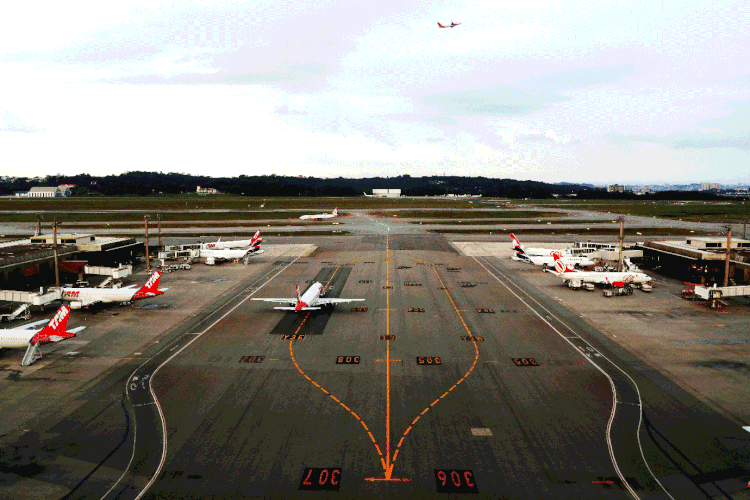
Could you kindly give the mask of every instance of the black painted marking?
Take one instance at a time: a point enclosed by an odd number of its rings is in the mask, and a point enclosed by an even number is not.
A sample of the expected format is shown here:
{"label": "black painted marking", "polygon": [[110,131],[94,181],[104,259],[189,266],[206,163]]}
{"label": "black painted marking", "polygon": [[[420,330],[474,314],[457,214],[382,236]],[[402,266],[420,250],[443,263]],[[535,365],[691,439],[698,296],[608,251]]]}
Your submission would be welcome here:
{"label": "black painted marking", "polygon": [[244,356],[240,359],[239,363],[260,363],[264,360],[265,356],[262,356],[255,355],[251,356]]}
{"label": "black painted marking", "polygon": [[338,356],[336,359],[336,364],[359,364],[360,362],[360,356]]}
{"label": "black painted marking", "polygon": [[423,285],[420,283],[404,283],[404,286],[413,286],[420,287]]}
{"label": "black painted marking", "polygon": [[369,308],[365,307],[352,307],[351,310],[353,312],[367,312]]}
{"label": "black painted marking", "polygon": [[476,285],[477,284],[469,283],[462,283],[461,282],[460,287],[466,288],[475,287]]}
{"label": "black painted marking", "polygon": [[479,493],[479,491],[472,470],[440,469],[434,469],[437,491],[439,493]]}
{"label": "black painted marking", "polygon": [[339,491],[340,486],[342,469],[337,467],[335,468],[305,468],[302,477],[299,488],[301,490],[316,490]]}
{"label": "black painted marking", "polygon": [[481,313],[485,313],[494,314],[495,312],[493,309],[489,308],[476,308],[477,312]]}
{"label": "black painted marking", "polygon": [[388,340],[395,341],[396,339],[396,335],[394,334],[391,334],[387,335],[380,335],[380,340]]}
{"label": "black painted marking", "polygon": [[534,358],[512,358],[513,362],[518,366],[539,366],[539,365]]}
{"label": "black painted marking", "polygon": [[408,308],[408,312],[425,312],[424,308]]}
{"label": "black painted marking", "polygon": [[402,270],[411,269],[411,267],[409,266],[405,266],[401,265],[403,266],[398,266],[397,269]]}
{"label": "black painted marking", "polygon": [[461,271],[461,268],[449,268],[451,267],[445,269],[449,272],[457,272]]}
{"label": "black painted marking", "polygon": [[282,340],[303,340],[306,338],[306,334],[286,334],[282,336]]}
{"label": "black painted marking", "polygon": [[430,366],[437,365],[442,365],[442,361],[440,357],[434,356],[419,356],[415,358],[418,365]]}
{"label": "black painted marking", "polygon": [[372,283],[372,280],[359,280],[359,283],[362,284]]}
{"label": "black painted marking", "polygon": [[468,336],[461,336],[460,338],[464,341],[484,342],[485,341],[484,337],[480,336],[472,336],[466,335]]}
{"label": "black painted marking", "polygon": [[387,286],[383,286],[383,289],[393,289],[393,286],[391,285]]}

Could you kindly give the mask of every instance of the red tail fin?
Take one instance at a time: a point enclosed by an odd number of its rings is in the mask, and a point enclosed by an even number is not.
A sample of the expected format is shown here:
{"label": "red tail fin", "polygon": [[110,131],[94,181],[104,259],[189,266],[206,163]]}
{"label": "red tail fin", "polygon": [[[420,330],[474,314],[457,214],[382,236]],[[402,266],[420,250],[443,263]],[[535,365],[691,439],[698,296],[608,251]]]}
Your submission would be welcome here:
{"label": "red tail fin", "polygon": [[519,240],[517,239],[513,233],[510,233],[510,237],[512,238],[514,246],[514,248],[519,249],[517,248],[522,248],[522,247]]}
{"label": "red tail fin", "polygon": [[260,233],[261,233],[260,229],[258,229],[252,238],[250,246],[254,246],[256,242],[260,239]]}
{"label": "red tail fin", "polygon": [[447,27],[442,25],[438,22],[439,23],[437,23],[439,27],[443,28]]}
{"label": "red tail fin", "polygon": [[555,260],[555,268],[558,273],[575,273],[578,272],[574,269],[570,268],[570,266],[561,260],[561,254],[558,252],[553,252],[552,255]]}
{"label": "red tail fin", "polygon": [[298,306],[301,302],[299,289],[299,285],[297,283],[296,288],[296,298],[297,304]]}
{"label": "red tail fin", "polygon": [[44,328],[35,335],[30,341],[31,344],[41,343],[42,344],[60,340],[64,338],[69,338],[75,336],[75,334],[66,332],[70,311],[70,307],[67,305],[62,305],[56,312],[53,317]]}
{"label": "red tail fin", "polygon": [[163,293],[158,290],[158,287],[161,275],[161,271],[154,271],[145,284],[134,294],[133,299],[139,299],[152,296],[159,295]]}

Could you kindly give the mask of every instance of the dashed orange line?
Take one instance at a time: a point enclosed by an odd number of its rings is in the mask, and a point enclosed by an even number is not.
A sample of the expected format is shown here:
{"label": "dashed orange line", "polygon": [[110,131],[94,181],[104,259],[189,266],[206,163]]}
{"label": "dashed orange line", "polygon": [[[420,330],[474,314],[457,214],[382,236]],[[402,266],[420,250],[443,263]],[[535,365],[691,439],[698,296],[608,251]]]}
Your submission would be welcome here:
{"label": "dashed orange line", "polygon": [[[293,342],[295,341],[290,340],[289,347],[290,355],[294,365],[301,374],[314,385],[340,405],[359,421],[371,439],[379,455],[382,457],[382,452],[377,443],[374,437],[364,421],[346,405],[338,399],[332,394],[309,377],[301,368],[297,362],[293,352]],[[382,458],[381,458],[381,462],[383,462],[385,470],[385,463]]]}
{"label": "dashed orange line", "polygon": [[[406,436],[421,417],[432,407],[451,392],[469,376],[475,368],[479,359],[479,349],[476,341],[472,339],[475,349],[475,359],[471,367],[464,375],[464,376],[442,395],[421,412],[420,415],[415,418],[411,425],[407,428],[397,446],[392,459],[390,463],[391,471],[395,463],[398,454]],[[440,281],[442,288],[445,292],[454,308],[460,320],[469,336],[474,337],[463,318],[461,313],[447,289],[442,279],[433,266],[433,270]]]}

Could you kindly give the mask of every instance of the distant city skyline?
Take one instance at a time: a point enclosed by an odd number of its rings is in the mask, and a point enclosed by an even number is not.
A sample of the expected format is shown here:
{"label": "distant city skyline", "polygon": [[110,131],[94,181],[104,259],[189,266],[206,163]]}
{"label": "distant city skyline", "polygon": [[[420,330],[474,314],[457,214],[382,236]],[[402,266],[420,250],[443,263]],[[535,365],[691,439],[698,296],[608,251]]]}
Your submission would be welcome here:
{"label": "distant city skyline", "polygon": [[[618,3],[583,0],[575,3],[541,0],[532,3],[457,0],[432,2],[387,0],[363,6],[339,0],[279,4],[262,0],[166,3],[137,0],[123,3],[43,2],[8,4],[0,21],[0,142],[3,175],[44,175],[62,172],[102,175],[138,170],[231,176],[268,174],[334,177],[461,175],[554,182],[648,184],[687,182],[750,183],[750,75],[745,48],[750,46],[750,7],[732,0],[668,2],[634,1]],[[437,21],[461,20],[454,29],[439,29]]]}

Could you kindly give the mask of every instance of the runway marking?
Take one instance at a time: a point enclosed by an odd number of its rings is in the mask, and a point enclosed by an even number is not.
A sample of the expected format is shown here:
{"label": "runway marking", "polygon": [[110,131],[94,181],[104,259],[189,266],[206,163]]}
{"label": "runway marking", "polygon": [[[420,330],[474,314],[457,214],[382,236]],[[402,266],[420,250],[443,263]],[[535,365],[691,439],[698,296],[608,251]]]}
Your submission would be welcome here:
{"label": "runway marking", "polygon": [[[393,458],[390,464],[390,470],[386,472],[386,478],[389,478],[396,460],[399,451],[405,437],[421,417],[427,413],[430,409],[451,392],[467,378],[472,373],[478,362],[480,353],[476,340],[472,340],[475,348],[475,358],[473,363],[469,370],[464,374],[462,378],[447,390],[444,394],[434,401],[420,413],[404,433],[396,448]],[[473,339],[475,338],[465,321],[461,313],[446,287],[435,266],[431,267],[438,278],[455,311],[458,316],[468,335]]]}
{"label": "runway marking", "polygon": [[[556,333],[573,347],[577,352],[586,355],[585,359],[604,375],[610,383],[613,396],[613,405],[606,431],[606,438],[609,454],[616,472],[618,476],[630,494],[636,499],[640,498],[635,492],[625,478],[620,470],[614,455],[614,451],[611,439],[611,430],[616,411],[617,399],[617,391],[613,380],[609,374],[601,367],[584,351],[578,348],[536,310],[532,307],[495,274],[490,271],[480,260],[473,256],[472,257],[479,265],[527,307]],[[496,272],[505,278],[542,309],[551,315],[571,333],[575,334],[571,327],[560,319],[530,295],[491,264],[486,257],[482,259]],[[674,498],[654,474],[644,454],[640,437],[640,428],[642,424],[643,413],[641,410],[636,436],[643,461],[652,477],[670,499],[675,500]],[[597,352],[599,356],[606,360],[629,379],[635,387],[639,402],[638,406],[642,408],[642,401],[639,388],[630,375],[604,355],[598,353],[588,341],[579,336],[577,339],[587,344],[590,349]]]}

